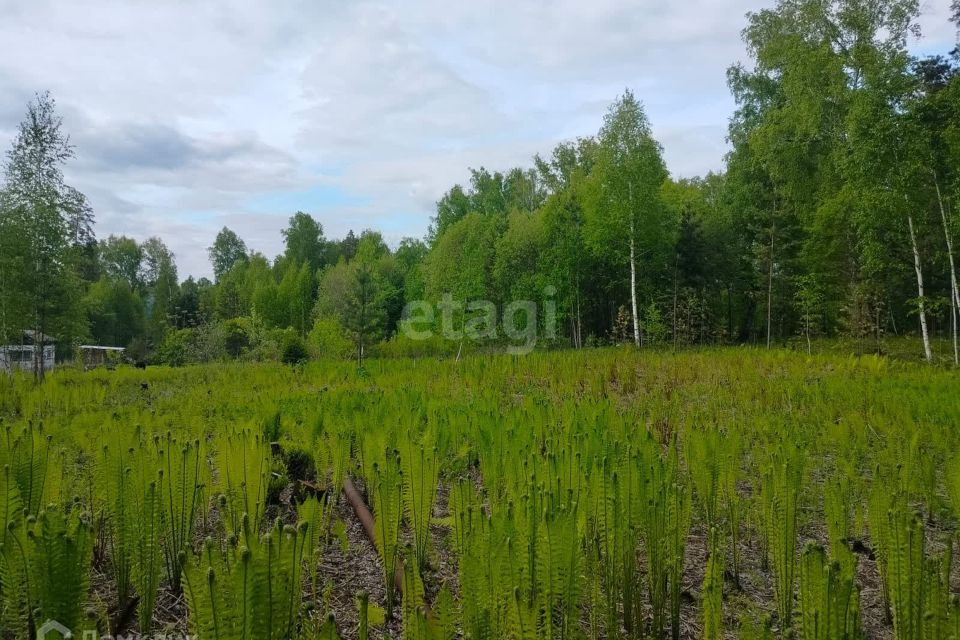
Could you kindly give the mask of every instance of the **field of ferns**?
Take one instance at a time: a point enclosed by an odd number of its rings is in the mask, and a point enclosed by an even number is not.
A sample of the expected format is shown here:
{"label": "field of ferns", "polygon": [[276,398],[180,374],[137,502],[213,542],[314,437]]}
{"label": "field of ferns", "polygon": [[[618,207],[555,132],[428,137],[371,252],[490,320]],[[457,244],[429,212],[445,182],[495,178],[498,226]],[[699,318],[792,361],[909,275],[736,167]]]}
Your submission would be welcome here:
{"label": "field of ferns", "polygon": [[174,369],[58,370],[41,385],[0,375],[0,639],[185,636],[215,640],[263,640],[356,638],[453,639],[744,638],[940,640],[960,637],[960,571],[952,560],[960,535],[960,376],[948,370],[872,357],[807,356],[785,351],[726,349],[675,354],[612,350],[437,360],[373,360],[362,373],[348,363],[312,363],[301,369],[272,364],[225,364]]}

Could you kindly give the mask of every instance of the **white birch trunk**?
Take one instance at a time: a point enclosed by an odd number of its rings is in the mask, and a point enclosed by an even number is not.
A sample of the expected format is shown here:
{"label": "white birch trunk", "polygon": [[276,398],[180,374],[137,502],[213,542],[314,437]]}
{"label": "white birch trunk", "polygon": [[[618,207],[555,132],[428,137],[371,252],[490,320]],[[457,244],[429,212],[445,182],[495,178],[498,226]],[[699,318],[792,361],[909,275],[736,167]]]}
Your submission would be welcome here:
{"label": "white birch trunk", "polygon": [[772,310],[773,288],[773,276],[775,227],[775,224],[771,229],[768,263],[768,281],[767,302],[766,335],[766,346],[769,350],[771,346],[772,336]]}
{"label": "white birch trunk", "polygon": [[634,341],[637,347],[641,346],[638,316],[638,308],[636,292],[636,276],[635,253],[634,224],[631,220],[630,231],[630,264],[631,286],[631,298],[633,323]]}
{"label": "white birch trunk", "polygon": [[924,284],[921,261],[912,217],[909,213],[907,217],[912,250],[914,258],[914,266],[917,280],[918,294],[918,306],[924,350],[925,358],[928,362],[932,361],[932,352],[929,337],[924,298]]}
{"label": "white birch trunk", "polygon": [[938,179],[934,172],[934,182],[936,190],[949,261],[951,284],[951,325],[955,364],[960,365],[960,347],[958,347],[958,311],[960,311],[960,291],[958,287],[957,276],[953,252],[953,244],[950,232],[948,218],[944,205]]}

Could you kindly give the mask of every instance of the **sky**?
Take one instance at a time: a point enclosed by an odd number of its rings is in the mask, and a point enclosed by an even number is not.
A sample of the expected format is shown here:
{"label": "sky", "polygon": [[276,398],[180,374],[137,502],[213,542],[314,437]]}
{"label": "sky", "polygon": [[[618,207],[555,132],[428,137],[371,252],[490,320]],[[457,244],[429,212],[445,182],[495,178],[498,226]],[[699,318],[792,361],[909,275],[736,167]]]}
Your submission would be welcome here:
{"label": "sky", "polygon": [[[298,209],[314,215],[330,239],[367,228],[379,229],[390,244],[425,234],[437,199],[454,184],[467,182],[470,166],[499,170],[530,165],[534,153],[548,154],[559,141],[596,133],[609,104],[628,87],[644,102],[672,175],[686,178],[722,168],[727,120],[734,107],[725,82],[726,67],[747,57],[740,35],[747,13],[773,5],[772,0],[486,0],[479,2],[428,0],[83,0],[0,0],[0,150],[8,148],[28,101],[38,91],[51,90],[77,153],[65,170],[68,183],[85,193],[95,211],[97,235],[160,236],[175,254],[181,277],[211,275],[206,249],[224,225],[236,231],[252,249],[272,257],[283,251],[281,231]],[[947,0],[921,0],[923,38],[910,46],[920,53],[947,53],[956,41]]]}

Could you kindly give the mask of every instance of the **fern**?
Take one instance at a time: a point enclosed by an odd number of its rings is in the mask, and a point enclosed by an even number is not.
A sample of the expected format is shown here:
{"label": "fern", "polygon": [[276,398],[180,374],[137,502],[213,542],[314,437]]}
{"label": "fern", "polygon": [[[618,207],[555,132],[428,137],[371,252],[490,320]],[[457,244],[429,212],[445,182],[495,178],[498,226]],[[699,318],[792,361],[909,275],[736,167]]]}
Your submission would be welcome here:
{"label": "fern", "polygon": [[28,514],[37,515],[45,498],[50,492],[49,483],[51,475],[49,469],[52,445],[52,436],[44,435],[42,426],[35,426],[31,421],[17,434],[13,435],[11,427],[6,427],[4,435],[5,445],[0,447],[5,452],[4,457],[12,472],[12,477],[18,488],[22,505]]}
{"label": "fern", "polygon": [[139,626],[142,633],[147,632],[150,628],[157,599],[157,595],[163,568],[162,561],[161,535],[162,531],[162,498],[158,481],[141,477],[138,491],[134,494],[131,505],[136,515],[132,525],[133,541],[131,548],[133,564],[132,571],[134,586],[139,595],[138,612]]}
{"label": "fern", "polygon": [[804,640],[858,640],[864,636],[860,626],[859,603],[859,592],[854,583],[853,575],[846,572],[838,562],[828,562],[826,553],[820,545],[809,544],[802,554],[800,564],[800,591],[801,627]]}
{"label": "fern", "polygon": [[36,589],[37,621],[42,624],[45,620],[55,620],[70,628],[79,628],[89,585],[89,569],[93,545],[92,529],[86,516],[81,517],[75,510],[65,515],[56,508],[49,508],[40,512],[35,526],[27,531],[32,544],[31,563],[31,586]]}
{"label": "fern", "polygon": [[322,550],[327,520],[327,511],[326,501],[311,497],[296,507],[299,521],[299,526],[305,528],[304,551],[304,559],[309,562],[311,568],[308,575],[311,586],[311,592],[315,597],[318,593],[318,582],[319,578],[318,557]]}
{"label": "fern", "polygon": [[396,570],[399,559],[399,536],[402,513],[402,490],[403,482],[399,458],[395,453],[388,453],[381,463],[373,463],[369,494],[374,495],[373,505],[377,546],[383,560],[383,572],[386,595],[387,615],[391,616],[397,599],[395,579]]}
{"label": "fern", "polygon": [[131,510],[131,501],[135,494],[132,482],[133,451],[120,446],[112,447],[105,445],[101,452],[101,457],[96,469],[96,481],[98,492],[103,501],[103,513],[101,517],[110,546],[110,559],[117,598],[116,607],[121,611],[127,607],[132,596],[131,589],[132,554],[129,543],[133,542],[130,535],[137,518]]}
{"label": "fern", "polygon": [[764,478],[763,488],[764,504],[764,524],[774,573],[778,617],[783,628],[788,630],[792,626],[796,564],[797,518],[803,475],[802,458],[797,448],[787,440],[776,453]]}
{"label": "fern", "polygon": [[704,517],[704,523],[708,530],[719,525],[721,515],[721,476],[722,458],[720,433],[717,429],[699,430],[690,430],[685,440],[686,465]]}
{"label": "fern", "polygon": [[665,629],[665,614],[668,603],[673,638],[679,638],[681,583],[684,564],[686,538],[689,530],[691,514],[689,488],[680,483],[676,446],[672,444],[667,456],[663,458],[656,454],[648,465],[644,493],[647,497],[646,508],[643,513],[644,538],[648,563],[648,582],[651,605],[653,610],[652,631],[658,637],[662,636]]}
{"label": "fern", "polygon": [[220,502],[225,506],[224,519],[230,532],[238,535],[242,516],[246,514],[255,526],[259,525],[265,509],[268,479],[270,469],[268,444],[259,433],[246,429],[228,433],[217,440],[216,466],[218,473],[217,486],[223,497]]}
{"label": "fern", "polygon": [[897,640],[920,640],[923,636],[924,602],[923,589],[926,576],[924,529],[919,517],[901,508],[896,508],[888,512],[890,539],[886,560],[888,587],[893,619],[894,632]]}
{"label": "fern", "polygon": [[80,516],[75,508],[65,515],[55,505],[41,511],[36,518],[30,516],[19,523],[11,522],[0,551],[3,560],[0,578],[5,596],[7,610],[3,620],[5,626],[21,637],[34,637],[38,627],[48,620],[55,620],[71,629],[80,629],[89,583],[89,570],[93,546],[92,528],[87,515]]}
{"label": "fern", "polygon": [[27,534],[28,528],[35,524],[35,517],[29,516],[21,519],[10,519],[4,532],[3,542],[0,546],[0,591],[3,597],[3,605],[0,609],[0,622],[4,628],[17,630],[22,637],[31,637],[31,630],[35,628],[35,589],[31,581],[32,571],[30,562],[31,558]]}
{"label": "fern", "polygon": [[182,558],[192,541],[196,520],[202,504],[201,498],[205,480],[205,464],[200,440],[182,443],[169,432],[164,442],[155,437],[156,455],[160,468],[158,485],[161,504],[162,546],[167,578],[172,589],[179,590],[181,584]]}
{"label": "fern", "polygon": [[722,636],[722,610],[724,570],[723,553],[718,529],[714,527],[709,534],[709,553],[703,586],[702,608],[703,614],[703,640],[719,640]]}
{"label": "fern", "polygon": [[845,574],[853,575],[855,568],[855,559],[850,550],[849,541],[852,537],[851,532],[851,523],[853,512],[853,500],[849,477],[844,474],[840,474],[836,477],[830,479],[824,483],[824,511],[830,546],[830,556],[834,561],[842,564]]}
{"label": "fern", "polygon": [[454,599],[449,588],[444,584],[438,593],[431,611],[429,636],[435,640],[454,640],[458,633],[458,622],[456,614]]}
{"label": "fern", "polygon": [[241,533],[235,544],[220,549],[212,539],[207,539],[200,557],[184,566],[183,578],[191,628],[201,637],[216,640],[284,640],[296,634],[301,597],[301,578],[307,527],[284,526],[278,521],[271,531],[260,537],[250,528],[249,518],[243,517],[240,524]]}
{"label": "fern", "polygon": [[432,434],[428,431],[419,443],[415,442],[413,434],[409,434],[404,440],[400,456],[403,468],[403,500],[406,517],[412,528],[416,564],[421,574],[426,570],[430,548],[430,526],[439,477],[439,466],[436,455],[437,451]]}

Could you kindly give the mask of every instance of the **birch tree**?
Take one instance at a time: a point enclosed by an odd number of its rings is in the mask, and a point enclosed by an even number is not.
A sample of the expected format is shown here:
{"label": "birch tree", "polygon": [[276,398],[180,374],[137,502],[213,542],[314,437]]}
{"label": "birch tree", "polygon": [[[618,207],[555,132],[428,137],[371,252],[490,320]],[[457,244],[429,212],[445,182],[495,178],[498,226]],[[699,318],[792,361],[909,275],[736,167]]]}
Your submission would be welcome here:
{"label": "birch tree", "polygon": [[638,261],[643,260],[649,262],[658,254],[667,254],[675,229],[660,198],[660,188],[668,176],[660,145],[653,139],[650,123],[640,103],[628,89],[609,109],[600,132],[597,158],[595,192],[586,220],[586,234],[594,249],[620,256],[629,270],[629,290],[633,340],[636,346],[641,346],[641,332],[638,308]]}
{"label": "birch tree", "polygon": [[[49,93],[41,93],[28,104],[25,119],[21,122],[6,161],[0,208],[2,235],[11,239],[3,245],[4,258],[0,277],[4,301],[0,306],[7,311],[14,306],[19,307],[17,317],[23,324],[15,329],[32,328],[37,335],[76,335],[80,321],[75,275],[71,263],[71,248],[92,238],[92,214],[83,194],[64,183],[63,166],[74,156],[74,149],[62,127],[62,119],[57,115],[55,101]],[[43,379],[45,365],[41,349],[35,349],[34,369],[38,378]],[[12,315],[6,312],[4,322],[12,321]]]}

